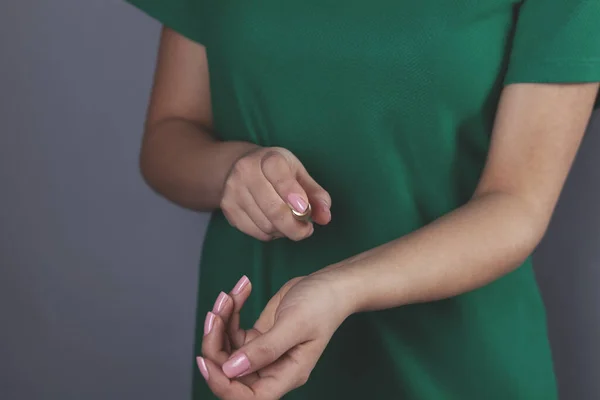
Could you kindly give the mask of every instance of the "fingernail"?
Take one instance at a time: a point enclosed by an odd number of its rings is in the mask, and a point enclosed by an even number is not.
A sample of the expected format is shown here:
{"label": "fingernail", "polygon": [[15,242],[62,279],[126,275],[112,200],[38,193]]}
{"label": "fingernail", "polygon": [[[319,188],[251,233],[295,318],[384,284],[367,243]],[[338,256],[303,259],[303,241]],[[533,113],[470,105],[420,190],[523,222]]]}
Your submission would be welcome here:
{"label": "fingernail", "polygon": [[289,195],[288,196],[288,201],[291,206],[299,213],[303,213],[307,210],[308,206],[308,202],[302,198],[303,197],[297,194],[293,193]]}
{"label": "fingernail", "polygon": [[226,376],[230,378],[238,377],[247,371],[250,367],[250,362],[245,354],[241,353],[230,359],[224,363],[222,369]]}
{"label": "fingernail", "polygon": [[209,378],[208,370],[206,364],[205,360],[201,357],[197,357],[197,364],[201,373],[205,379],[206,380],[210,379]]}
{"label": "fingernail", "polygon": [[232,291],[232,293],[236,295],[241,293],[242,291],[246,286],[249,282],[249,279],[245,276],[243,276],[238,282],[235,286]]}
{"label": "fingernail", "polygon": [[211,312],[208,312],[205,320],[204,329],[204,334],[205,336],[211,332],[214,322],[215,316],[216,315]]}
{"label": "fingernail", "polygon": [[227,295],[223,292],[221,292],[215,302],[212,312],[216,314],[220,314],[224,307],[225,303],[227,299]]}

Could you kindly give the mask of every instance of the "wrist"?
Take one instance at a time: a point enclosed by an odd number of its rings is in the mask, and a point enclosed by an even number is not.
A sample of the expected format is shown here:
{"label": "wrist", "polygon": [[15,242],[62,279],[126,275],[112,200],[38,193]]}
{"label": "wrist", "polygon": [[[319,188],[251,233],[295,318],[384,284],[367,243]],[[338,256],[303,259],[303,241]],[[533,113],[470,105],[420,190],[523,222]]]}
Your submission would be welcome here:
{"label": "wrist", "polygon": [[326,280],[333,293],[334,298],[337,299],[339,311],[344,319],[355,313],[363,311],[364,307],[365,297],[363,291],[365,284],[360,279],[356,271],[346,266],[342,263],[337,263],[329,266],[310,275]]}
{"label": "wrist", "polygon": [[226,142],[220,142],[229,148],[230,159],[227,171],[226,177],[228,177],[238,161],[243,158],[250,154],[263,148],[262,146],[255,144],[251,142],[235,141],[230,141]]}

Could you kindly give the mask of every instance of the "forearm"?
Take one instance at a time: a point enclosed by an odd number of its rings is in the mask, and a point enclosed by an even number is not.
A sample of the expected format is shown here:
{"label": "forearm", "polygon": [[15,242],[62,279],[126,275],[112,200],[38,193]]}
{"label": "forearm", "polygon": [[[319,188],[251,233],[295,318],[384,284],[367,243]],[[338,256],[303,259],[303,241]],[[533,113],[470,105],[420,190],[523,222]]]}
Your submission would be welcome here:
{"label": "forearm", "polygon": [[511,195],[497,193],[475,198],[461,208],[406,236],[335,265],[330,268],[345,293],[352,293],[352,311],[379,310],[414,303],[433,301],[450,297],[481,287],[516,268],[529,256],[541,239],[547,224],[546,218],[541,216],[527,203]]}
{"label": "forearm", "polygon": [[144,139],[140,159],[140,167],[145,180],[154,190],[173,202],[187,208],[202,211],[210,211],[219,207],[225,180],[232,166],[239,157],[259,146],[246,142],[222,142],[214,139],[208,131],[191,122],[180,119],[172,119],[158,122],[148,130]]}

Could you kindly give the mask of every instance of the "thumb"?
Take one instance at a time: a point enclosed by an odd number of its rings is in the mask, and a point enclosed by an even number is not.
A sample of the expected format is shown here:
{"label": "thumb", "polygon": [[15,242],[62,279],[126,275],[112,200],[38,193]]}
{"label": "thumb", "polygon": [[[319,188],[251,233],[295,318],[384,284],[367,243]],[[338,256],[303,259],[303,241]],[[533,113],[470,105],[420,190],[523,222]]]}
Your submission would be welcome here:
{"label": "thumb", "polygon": [[261,369],[275,362],[290,349],[303,342],[300,338],[297,329],[291,329],[278,321],[273,328],[266,333],[249,342],[238,350],[223,364],[222,369],[225,375],[229,378],[234,378],[246,375]]}
{"label": "thumb", "polygon": [[314,180],[303,167],[297,174],[297,178],[298,182],[306,192],[312,208],[312,217],[313,221],[320,225],[327,225],[331,220],[331,198],[328,192]]}

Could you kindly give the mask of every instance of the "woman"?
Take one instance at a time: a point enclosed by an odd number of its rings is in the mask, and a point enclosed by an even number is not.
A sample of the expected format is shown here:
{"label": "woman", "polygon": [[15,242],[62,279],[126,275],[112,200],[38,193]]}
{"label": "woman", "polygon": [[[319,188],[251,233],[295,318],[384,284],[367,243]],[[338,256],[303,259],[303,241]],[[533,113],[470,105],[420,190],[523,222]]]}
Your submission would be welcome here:
{"label": "woman", "polygon": [[137,6],[164,24],[140,165],[148,184],[168,199],[187,208],[213,212],[203,249],[198,305],[197,361],[193,399],[393,399],[416,400],[459,399],[553,399],[557,397],[543,307],[528,257],[542,238],[590,117],[600,82],[600,2],[595,0],[379,1],[319,1],[131,0]]}

